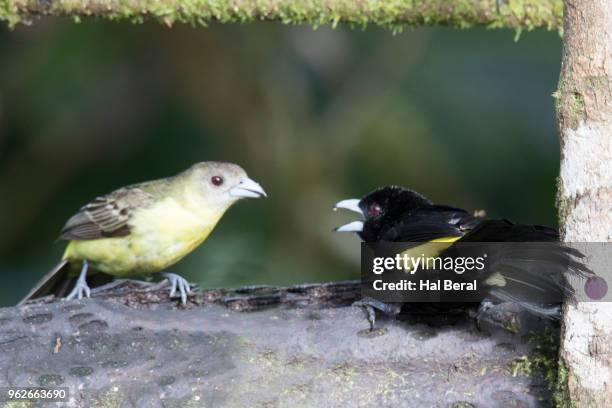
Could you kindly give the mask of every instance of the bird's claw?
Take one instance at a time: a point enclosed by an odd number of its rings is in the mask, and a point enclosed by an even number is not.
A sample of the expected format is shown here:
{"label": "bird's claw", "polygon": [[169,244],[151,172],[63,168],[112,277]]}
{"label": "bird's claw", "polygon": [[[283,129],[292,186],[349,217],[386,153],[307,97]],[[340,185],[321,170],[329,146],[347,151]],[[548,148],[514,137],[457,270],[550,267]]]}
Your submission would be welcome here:
{"label": "bird's claw", "polygon": [[91,293],[91,290],[85,281],[83,281],[77,280],[76,284],[72,291],[67,295],[65,299],[68,300],[75,299],[73,298],[81,299],[84,297],[90,297]]}
{"label": "bird's claw", "polygon": [[375,327],[376,317],[374,308],[370,305],[366,304],[362,301],[358,301],[354,303],[353,304],[354,307],[361,307],[364,311],[366,315],[366,318],[368,322],[370,327],[369,331],[373,331]]}
{"label": "bird's claw", "polygon": [[367,297],[353,303],[352,306],[357,307],[363,308],[366,315],[367,320],[370,326],[370,331],[373,331],[375,329],[376,317],[376,310],[378,310],[389,316],[396,316],[400,312],[401,308],[401,304],[391,303],[385,303],[375,299]]}
{"label": "bird's claw", "polygon": [[478,330],[482,332],[483,326],[483,322],[487,320],[487,315],[492,308],[494,308],[494,303],[487,299],[484,299],[479,305],[476,315],[476,325]]}
{"label": "bird's claw", "polygon": [[176,297],[178,289],[181,302],[184,306],[187,302],[187,296],[192,293],[191,284],[187,280],[176,274],[172,273],[162,273],[162,277],[163,276],[168,280],[170,284],[169,297],[172,298]]}
{"label": "bird's claw", "polygon": [[80,299],[84,297],[90,297],[91,293],[91,290],[87,284],[86,279],[88,267],[88,261],[84,260],[81,272],[72,291],[65,297],[66,300],[70,300],[75,298]]}

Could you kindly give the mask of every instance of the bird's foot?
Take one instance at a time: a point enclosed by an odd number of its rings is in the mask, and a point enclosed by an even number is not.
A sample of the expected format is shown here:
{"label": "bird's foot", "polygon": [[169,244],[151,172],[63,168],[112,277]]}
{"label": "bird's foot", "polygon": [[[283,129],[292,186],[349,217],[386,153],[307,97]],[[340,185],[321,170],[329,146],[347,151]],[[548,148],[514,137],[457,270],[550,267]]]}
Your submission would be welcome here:
{"label": "bird's foot", "polygon": [[88,267],[88,262],[83,260],[83,264],[81,272],[72,291],[65,297],[66,300],[70,300],[75,298],[80,299],[84,297],[90,297],[91,293],[91,290],[87,284],[86,279]]}
{"label": "bird's foot", "polygon": [[527,313],[523,313],[521,306],[516,303],[510,302],[495,303],[485,298],[479,306],[476,317],[476,324],[479,331],[489,332],[501,329],[505,332],[515,334],[526,333],[529,326],[533,326],[536,330],[540,322],[539,317],[531,316]]}
{"label": "bird's foot", "polygon": [[177,288],[178,290],[178,295],[181,299],[181,302],[184,306],[187,302],[187,296],[192,293],[191,287],[196,285],[190,284],[187,280],[176,274],[172,273],[165,272],[160,274],[167,279],[171,285],[170,290],[169,298],[177,297]]}
{"label": "bird's foot", "polygon": [[352,306],[357,307],[363,308],[364,312],[366,313],[366,317],[370,326],[370,331],[373,331],[375,329],[376,317],[376,310],[377,310],[389,316],[395,316],[399,314],[401,310],[401,304],[397,303],[385,303],[381,301],[371,298],[367,297],[353,303]]}
{"label": "bird's foot", "polygon": [[90,297],[91,291],[85,280],[80,281],[82,280],[78,279],[76,283],[74,288],[73,289],[65,298],[66,300],[70,300],[75,298],[80,299],[84,297]]}
{"label": "bird's foot", "polygon": [[491,301],[487,299],[483,299],[479,305],[475,318],[478,330],[482,330],[483,326],[483,322],[488,320],[489,311],[495,307],[495,304]]}

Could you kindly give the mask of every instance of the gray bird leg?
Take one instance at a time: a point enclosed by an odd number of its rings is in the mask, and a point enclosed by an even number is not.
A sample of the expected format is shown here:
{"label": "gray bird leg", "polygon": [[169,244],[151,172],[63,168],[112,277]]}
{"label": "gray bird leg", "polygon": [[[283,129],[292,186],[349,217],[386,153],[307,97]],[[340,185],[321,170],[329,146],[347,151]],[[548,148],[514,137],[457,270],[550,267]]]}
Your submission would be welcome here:
{"label": "gray bird leg", "polygon": [[75,298],[80,299],[84,297],[90,297],[91,291],[87,284],[86,279],[88,268],[88,264],[87,260],[83,260],[83,265],[79,276],[73,289],[65,298],[66,300],[70,300]]}
{"label": "gray bird leg", "polygon": [[366,314],[366,317],[370,325],[370,330],[374,330],[375,326],[376,318],[376,314],[375,310],[378,310],[386,315],[393,317],[397,315],[401,310],[401,304],[397,303],[385,303],[372,298],[367,297],[363,299],[355,302],[354,301],[353,306],[363,308]]}
{"label": "gray bird leg", "polygon": [[174,297],[178,289],[182,304],[185,305],[187,301],[187,297],[191,292],[191,284],[187,280],[176,274],[167,272],[162,272],[161,275],[166,278],[169,282],[171,286],[169,295],[171,298]]}

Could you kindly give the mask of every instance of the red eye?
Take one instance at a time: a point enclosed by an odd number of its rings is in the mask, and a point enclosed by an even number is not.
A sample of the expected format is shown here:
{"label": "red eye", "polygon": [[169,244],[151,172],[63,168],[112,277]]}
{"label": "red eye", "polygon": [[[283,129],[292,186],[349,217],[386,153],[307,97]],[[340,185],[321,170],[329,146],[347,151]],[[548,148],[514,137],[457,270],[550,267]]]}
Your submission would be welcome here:
{"label": "red eye", "polygon": [[379,204],[372,204],[369,208],[369,215],[375,217],[381,214],[382,210]]}
{"label": "red eye", "polygon": [[224,181],[222,177],[220,176],[213,176],[211,179],[212,184],[216,186],[218,186],[222,185]]}

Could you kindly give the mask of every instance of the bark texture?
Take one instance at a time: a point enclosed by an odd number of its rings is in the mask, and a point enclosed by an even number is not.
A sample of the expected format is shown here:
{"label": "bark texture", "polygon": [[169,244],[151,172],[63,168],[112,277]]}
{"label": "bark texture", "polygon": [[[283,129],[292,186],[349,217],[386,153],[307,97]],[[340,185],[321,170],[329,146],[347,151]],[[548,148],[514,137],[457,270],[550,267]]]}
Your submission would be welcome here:
{"label": "bark texture", "polygon": [[[612,240],[612,3],[608,0],[566,0],[564,11],[564,28],[562,68],[558,91],[556,95],[561,148],[561,162],[558,200],[562,235],[567,242],[608,242]],[[609,406],[612,396],[612,304],[591,302],[565,306],[564,327],[561,348],[561,359],[567,370],[566,375],[560,376],[565,380],[568,394],[565,400],[580,407]]]}
{"label": "bark texture", "polygon": [[519,29],[531,29],[537,27],[560,28],[562,19],[562,0],[401,0],[367,1],[343,0],[0,0],[0,19],[5,20],[12,26],[21,21],[29,21],[30,17],[42,15],[71,16],[77,19],[86,16],[95,16],[116,20],[142,21],[146,19],[152,19],[168,25],[178,22],[204,25],[211,21],[228,22],[248,22],[264,20],[273,20],[291,24],[330,25],[334,26],[339,23],[347,23],[358,26],[377,25],[398,29],[402,26],[445,25],[464,28],[477,25],[491,27],[503,27]]}
{"label": "bark texture", "polygon": [[[508,310],[499,310],[498,316],[510,316],[511,331],[490,325],[478,331],[473,319],[467,318],[450,325],[435,327],[400,320],[380,321],[377,329],[371,332],[362,310],[349,305],[360,296],[359,283],[351,282],[278,288],[265,287],[204,292],[183,308],[167,298],[167,287],[126,282],[102,292],[96,290],[92,299],[32,303],[19,307],[0,309],[0,386],[63,386],[69,389],[70,401],[55,406],[86,407],[363,407],[531,407],[550,406],[551,397],[545,379],[556,361],[556,329],[549,324]],[[538,335],[522,336],[535,330]],[[7,406],[43,406],[24,404]]]}

